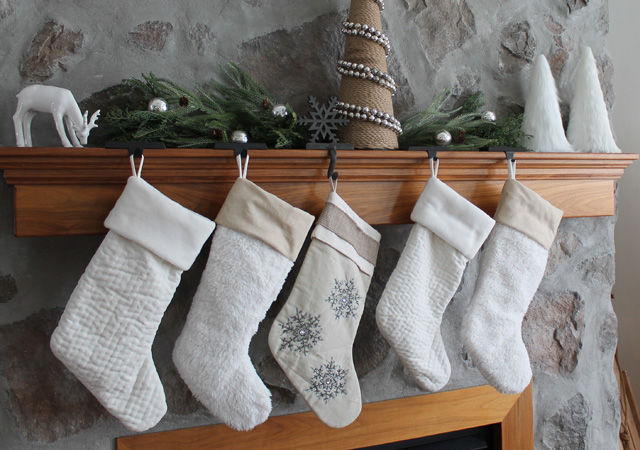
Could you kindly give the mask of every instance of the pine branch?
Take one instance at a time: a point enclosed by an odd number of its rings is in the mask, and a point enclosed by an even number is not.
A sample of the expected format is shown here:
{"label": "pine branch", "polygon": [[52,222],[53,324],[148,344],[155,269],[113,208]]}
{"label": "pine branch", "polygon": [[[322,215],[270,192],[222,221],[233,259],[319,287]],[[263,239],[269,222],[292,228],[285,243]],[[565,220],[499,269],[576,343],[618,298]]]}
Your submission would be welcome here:
{"label": "pine branch", "polygon": [[265,142],[268,146],[278,148],[298,146],[307,141],[308,129],[299,124],[297,115],[290,106],[286,105],[287,113],[286,117],[274,116],[271,110],[276,101],[264,87],[236,64],[232,63],[222,67],[225,81],[213,80],[211,92],[198,86],[193,90],[186,89],[173,81],[150,73],[139,79],[123,80],[126,86],[140,90],[148,98],[162,97],[170,107],[165,112],[136,109],[113,108],[104,116],[101,136],[103,140],[157,140],[180,147],[209,146],[220,140],[228,140],[233,130],[246,130],[253,142]]}
{"label": "pine branch", "polygon": [[440,131],[447,131],[452,135],[452,141],[448,146],[455,150],[477,150],[491,146],[519,146],[521,140],[524,135],[521,131],[522,116],[516,117],[509,117],[493,122],[482,118],[482,109],[484,105],[483,95],[480,91],[469,96],[465,101],[462,106],[451,110],[446,110],[446,106],[451,97],[450,91],[444,90],[437,95],[426,109],[413,114],[406,119],[402,120],[404,132],[399,138],[400,147],[407,147],[415,145],[436,145],[435,138]]}

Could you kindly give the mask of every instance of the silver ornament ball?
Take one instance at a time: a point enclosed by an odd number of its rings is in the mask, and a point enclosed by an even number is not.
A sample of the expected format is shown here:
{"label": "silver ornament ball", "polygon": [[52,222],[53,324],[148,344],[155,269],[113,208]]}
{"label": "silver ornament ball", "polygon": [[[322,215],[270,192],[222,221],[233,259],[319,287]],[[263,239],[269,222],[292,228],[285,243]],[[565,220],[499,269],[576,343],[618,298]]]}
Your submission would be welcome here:
{"label": "silver ornament ball", "polygon": [[448,131],[444,130],[439,132],[438,132],[435,137],[435,141],[437,145],[444,146],[448,145],[452,141],[452,137],[450,133]]}
{"label": "silver ornament ball", "polygon": [[276,104],[272,109],[272,114],[277,117],[285,117],[289,114],[288,113],[286,106],[282,104]]}
{"label": "silver ornament ball", "polygon": [[162,98],[155,98],[151,100],[150,100],[148,104],[148,110],[151,111],[159,112],[163,112],[167,111],[168,107],[166,100]]}
{"label": "silver ornament ball", "polygon": [[231,137],[231,141],[237,143],[247,143],[249,140],[248,136],[246,132],[241,130],[236,130],[232,132]]}
{"label": "silver ornament ball", "polygon": [[490,111],[487,111],[482,114],[482,119],[486,121],[495,122],[496,120],[496,115],[494,112]]}

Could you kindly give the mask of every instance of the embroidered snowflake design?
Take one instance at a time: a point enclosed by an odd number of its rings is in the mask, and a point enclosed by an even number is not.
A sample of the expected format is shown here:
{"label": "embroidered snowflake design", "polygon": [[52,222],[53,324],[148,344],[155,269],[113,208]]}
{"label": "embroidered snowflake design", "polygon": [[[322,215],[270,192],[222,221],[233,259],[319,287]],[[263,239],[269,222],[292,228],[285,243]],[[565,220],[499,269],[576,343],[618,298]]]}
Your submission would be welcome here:
{"label": "embroidered snowflake design", "polygon": [[309,125],[309,129],[312,134],[309,142],[314,143],[323,142],[338,143],[337,135],[338,126],[343,126],[347,124],[348,120],[338,113],[333,110],[337,103],[337,97],[334,96],[330,98],[328,104],[320,105],[315,96],[308,96],[308,102],[311,108],[309,112],[309,117],[302,117],[297,120],[301,125]]}
{"label": "embroidered snowflake design", "polygon": [[342,317],[347,318],[351,317],[356,318],[356,313],[359,307],[359,304],[361,297],[353,279],[349,280],[335,280],[335,284],[329,296],[325,301],[329,302],[331,307],[335,314],[335,318],[338,319]]}
{"label": "embroidered snowflake design", "polygon": [[289,316],[285,323],[279,324],[282,329],[280,350],[289,350],[295,352],[300,352],[307,356],[308,351],[312,349],[318,342],[323,340],[322,335],[322,328],[319,323],[320,316],[314,316],[309,313],[302,312],[296,306],[296,311],[295,315]]}
{"label": "embroidered snowflake design", "polygon": [[322,400],[327,404],[331,400],[342,394],[347,395],[345,388],[346,384],[346,378],[348,374],[348,369],[344,369],[331,358],[330,362],[323,364],[318,368],[311,367],[313,375],[309,382],[310,386],[306,390],[311,392],[318,398]]}

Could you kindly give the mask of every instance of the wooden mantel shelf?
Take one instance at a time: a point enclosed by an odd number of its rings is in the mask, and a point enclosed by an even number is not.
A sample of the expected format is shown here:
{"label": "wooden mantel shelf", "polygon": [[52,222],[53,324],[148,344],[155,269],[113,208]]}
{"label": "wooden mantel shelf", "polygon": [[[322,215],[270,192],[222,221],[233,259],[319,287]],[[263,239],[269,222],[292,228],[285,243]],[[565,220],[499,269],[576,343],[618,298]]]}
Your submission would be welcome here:
{"label": "wooden mantel shelf", "polygon": [[[19,236],[70,235],[104,233],[103,221],[120,194],[131,171],[127,150],[94,148],[30,148],[0,147],[0,167],[9,185],[15,186],[15,233]],[[423,151],[339,150],[336,171],[340,173],[338,192],[365,220],[374,225],[410,223],[410,213],[430,174],[428,155]],[[613,215],[615,211],[614,185],[631,163],[638,158],[637,154],[524,153],[517,153],[517,178],[563,211],[565,217],[577,217]],[[197,149],[145,150],[143,178],[179,203],[213,219],[239,173],[231,150]],[[329,163],[328,152],[323,150],[250,150],[248,178],[286,201],[315,215],[320,213],[329,192],[326,174]],[[438,176],[459,193],[490,214],[494,213],[502,186],[507,176],[507,163],[503,152],[442,152],[437,153],[440,160]]]}

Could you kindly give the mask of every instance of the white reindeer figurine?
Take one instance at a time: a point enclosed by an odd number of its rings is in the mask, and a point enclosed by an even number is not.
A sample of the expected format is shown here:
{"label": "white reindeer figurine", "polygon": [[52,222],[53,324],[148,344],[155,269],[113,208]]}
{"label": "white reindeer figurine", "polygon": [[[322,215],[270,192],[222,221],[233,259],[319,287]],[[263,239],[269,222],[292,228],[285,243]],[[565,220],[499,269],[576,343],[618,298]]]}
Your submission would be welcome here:
{"label": "white reindeer figurine", "polygon": [[100,114],[100,110],[96,111],[88,121],[88,111],[82,114],[72,93],[66,89],[52,86],[38,85],[30,85],[17,94],[18,102],[17,108],[13,117],[16,139],[16,146],[21,147],[32,147],[31,130],[31,121],[37,112],[52,113],[57,131],[64,147],[72,147],[72,144],[66,136],[63,121],[66,125],[67,130],[74,147],[82,147],[86,145],[90,130],[98,126],[95,122]]}

